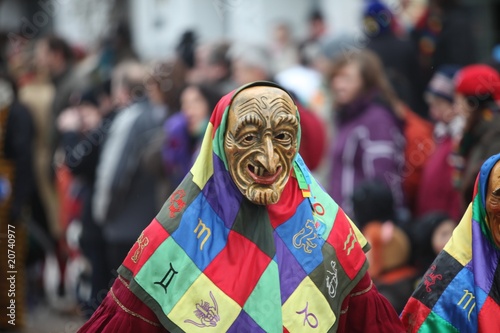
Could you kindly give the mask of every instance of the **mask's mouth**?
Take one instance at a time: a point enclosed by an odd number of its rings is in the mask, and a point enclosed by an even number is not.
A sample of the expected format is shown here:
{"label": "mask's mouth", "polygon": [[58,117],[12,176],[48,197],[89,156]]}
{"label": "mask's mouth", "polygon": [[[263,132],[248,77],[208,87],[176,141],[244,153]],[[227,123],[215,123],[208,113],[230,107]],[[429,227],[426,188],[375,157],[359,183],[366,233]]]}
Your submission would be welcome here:
{"label": "mask's mouth", "polygon": [[250,164],[247,166],[249,173],[255,183],[266,185],[270,185],[274,183],[278,178],[282,172],[282,168],[283,167],[279,166],[274,174],[269,173],[264,167],[257,167]]}

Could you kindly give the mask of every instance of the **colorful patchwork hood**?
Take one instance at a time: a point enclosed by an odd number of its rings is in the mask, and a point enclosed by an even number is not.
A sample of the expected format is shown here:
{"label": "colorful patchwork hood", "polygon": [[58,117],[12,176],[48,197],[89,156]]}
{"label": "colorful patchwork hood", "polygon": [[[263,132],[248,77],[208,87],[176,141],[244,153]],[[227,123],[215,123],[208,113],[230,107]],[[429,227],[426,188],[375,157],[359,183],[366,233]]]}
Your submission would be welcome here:
{"label": "colorful patchwork hood", "polygon": [[299,155],[295,158],[293,171],[278,203],[266,206],[255,205],[243,196],[234,184],[228,171],[223,145],[227,116],[233,98],[238,92],[251,86],[262,85],[282,88],[270,82],[256,82],[243,87],[223,97],[216,106],[205,134],[200,154],[191,170],[180,185],[168,199],[159,214],[142,233],[119,269],[119,274],[130,281],[130,290],[155,312],[162,325],[170,332],[287,332],[335,332],[338,324],[342,301],[366,273],[367,263],[364,252],[368,247],[366,241],[349,219],[312,176]]}
{"label": "colorful patchwork hood", "polygon": [[494,244],[486,217],[485,202],[489,176],[493,167],[500,158],[499,154],[491,157],[483,165],[476,181],[473,200],[453,234],[450,240],[431,266],[408,302],[401,315],[402,320],[408,332],[500,332],[500,250]]}

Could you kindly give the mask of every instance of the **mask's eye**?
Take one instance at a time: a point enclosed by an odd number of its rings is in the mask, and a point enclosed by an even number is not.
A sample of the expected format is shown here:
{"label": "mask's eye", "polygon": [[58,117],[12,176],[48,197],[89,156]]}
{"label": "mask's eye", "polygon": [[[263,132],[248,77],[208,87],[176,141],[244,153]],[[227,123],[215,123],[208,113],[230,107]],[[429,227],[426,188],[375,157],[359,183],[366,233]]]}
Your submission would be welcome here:
{"label": "mask's eye", "polygon": [[255,136],[253,134],[249,134],[244,137],[244,141],[248,143],[253,142],[255,140]]}
{"label": "mask's eye", "polygon": [[284,133],[281,133],[275,136],[275,138],[279,140],[284,140],[286,137]]}
{"label": "mask's eye", "polygon": [[275,135],[274,138],[275,140],[282,144],[291,144],[292,140],[292,135],[289,133],[285,131],[283,132],[281,132]]}

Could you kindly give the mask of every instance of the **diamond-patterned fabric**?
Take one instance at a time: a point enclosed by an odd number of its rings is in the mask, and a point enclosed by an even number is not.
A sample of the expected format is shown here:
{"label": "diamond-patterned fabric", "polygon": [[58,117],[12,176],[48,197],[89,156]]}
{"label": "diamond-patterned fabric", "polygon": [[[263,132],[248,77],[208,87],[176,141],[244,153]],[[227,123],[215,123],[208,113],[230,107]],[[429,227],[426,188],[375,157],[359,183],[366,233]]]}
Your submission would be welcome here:
{"label": "diamond-patterned fabric", "polygon": [[141,235],[120,268],[119,273],[130,282],[130,290],[142,301],[155,312],[162,325],[170,332],[197,331],[228,332],[336,332],[342,301],[365,274],[367,263],[364,251],[369,247],[360,232],[337,205],[317,183],[298,155],[288,182],[280,200],[276,205],[262,206],[253,204],[243,197],[232,181],[227,168],[223,145],[226,117],[234,93],[222,98],[214,111],[203,142],[200,154],[191,171],[165,204],[158,216]]}
{"label": "diamond-patterned fabric", "polygon": [[401,318],[408,332],[470,332],[491,333],[500,331],[500,260],[500,250],[494,243],[486,220],[485,201],[489,175],[493,167],[500,159],[500,154],[493,156],[484,163],[476,182],[473,201],[445,247],[428,270],[401,314]]}

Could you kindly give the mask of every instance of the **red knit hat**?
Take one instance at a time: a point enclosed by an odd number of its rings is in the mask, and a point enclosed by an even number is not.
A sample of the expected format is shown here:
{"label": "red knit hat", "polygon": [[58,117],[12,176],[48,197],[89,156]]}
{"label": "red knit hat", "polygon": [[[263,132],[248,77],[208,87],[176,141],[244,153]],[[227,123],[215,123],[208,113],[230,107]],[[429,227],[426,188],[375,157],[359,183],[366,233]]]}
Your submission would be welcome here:
{"label": "red knit hat", "polygon": [[455,80],[455,91],[466,96],[475,96],[479,97],[487,95],[491,95],[495,101],[500,100],[500,74],[493,68],[489,66],[481,64],[473,64],[475,65],[464,66],[457,74]]}

